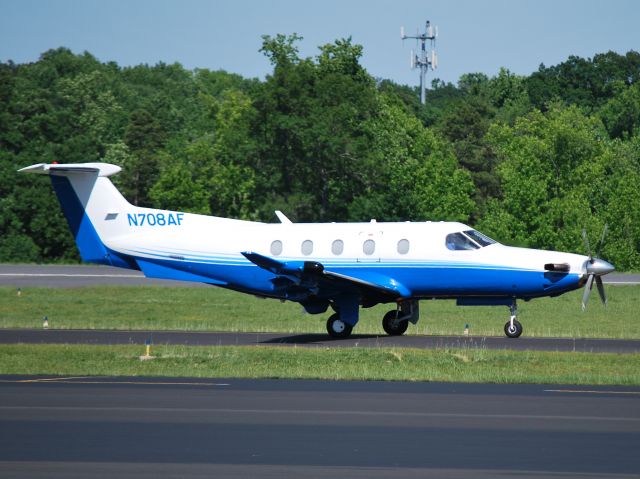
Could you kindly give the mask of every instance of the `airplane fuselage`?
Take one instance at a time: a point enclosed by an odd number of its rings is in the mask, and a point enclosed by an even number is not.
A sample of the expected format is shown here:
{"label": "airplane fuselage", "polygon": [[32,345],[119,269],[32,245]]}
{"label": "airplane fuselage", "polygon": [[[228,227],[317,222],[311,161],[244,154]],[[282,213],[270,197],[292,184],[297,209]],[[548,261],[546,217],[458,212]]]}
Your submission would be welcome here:
{"label": "airplane fuselage", "polygon": [[[588,257],[574,254],[511,247],[496,243],[475,249],[455,250],[447,248],[446,238],[449,234],[472,230],[468,225],[450,222],[352,223],[296,224],[290,223],[268,224],[165,211],[149,210],[150,213],[124,214],[115,219],[124,223],[125,234],[104,243],[115,253],[184,273],[210,279],[212,283],[259,295],[287,298],[274,287],[273,274],[248,261],[240,252],[251,251],[286,262],[316,260],[327,269],[347,276],[371,280],[394,281],[403,287],[403,296],[417,298],[500,297],[526,299],[563,293],[580,287],[584,277],[583,266]],[[543,266],[548,263],[569,264],[569,272],[546,271]],[[144,265],[142,270],[155,268]],[[176,218],[170,224],[168,218]]]}

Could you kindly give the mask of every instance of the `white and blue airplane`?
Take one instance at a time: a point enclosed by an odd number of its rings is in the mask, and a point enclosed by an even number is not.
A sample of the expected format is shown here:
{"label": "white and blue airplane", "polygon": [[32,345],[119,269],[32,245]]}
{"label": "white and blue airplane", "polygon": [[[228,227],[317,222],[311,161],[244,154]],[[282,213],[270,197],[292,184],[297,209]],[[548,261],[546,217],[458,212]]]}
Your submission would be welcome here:
{"label": "white and blue airplane", "polygon": [[200,282],[262,297],[298,302],[311,314],[323,314],[331,307],[334,312],[327,321],[327,332],[334,338],[348,338],[359,319],[359,308],[386,302],[395,306],[382,319],[382,327],[388,335],[400,335],[419,320],[419,301],[423,299],[455,299],[458,305],[506,305],[511,314],[503,329],[508,337],[517,338],[522,334],[522,326],[516,318],[518,301],[561,294],[586,286],[582,302],[584,308],[594,281],[604,304],[606,300],[601,277],[615,268],[603,259],[568,253],[505,246],[464,224],[456,222],[329,223],[315,224],[292,223],[280,211],[275,212],[281,222],[272,224],[137,207],[127,201],[108,178],[122,170],[119,166],[104,163],[58,164],[35,164],[19,171],[49,175],[83,261],[143,271],[145,277]]}

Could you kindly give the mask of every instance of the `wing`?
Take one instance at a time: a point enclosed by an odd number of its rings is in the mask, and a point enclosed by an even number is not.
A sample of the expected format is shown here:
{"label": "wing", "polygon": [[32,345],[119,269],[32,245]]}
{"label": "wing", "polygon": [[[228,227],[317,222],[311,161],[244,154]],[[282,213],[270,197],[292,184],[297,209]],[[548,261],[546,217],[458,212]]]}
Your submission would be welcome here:
{"label": "wing", "polygon": [[370,271],[363,266],[362,271],[358,276],[351,276],[327,270],[321,263],[313,261],[282,261],[252,252],[241,253],[251,262],[275,275],[273,280],[275,290],[288,294],[289,299],[300,301],[312,296],[331,299],[346,294],[356,294],[360,296],[363,304],[395,301],[403,297],[410,297],[411,293],[405,286],[388,276]]}

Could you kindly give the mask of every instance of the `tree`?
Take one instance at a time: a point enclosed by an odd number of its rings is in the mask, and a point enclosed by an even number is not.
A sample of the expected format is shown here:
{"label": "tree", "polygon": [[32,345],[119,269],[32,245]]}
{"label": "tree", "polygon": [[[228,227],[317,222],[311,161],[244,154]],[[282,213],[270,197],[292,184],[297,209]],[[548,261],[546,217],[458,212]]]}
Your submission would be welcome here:
{"label": "tree", "polygon": [[497,158],[486,139],[486,135],[496,110],[485,100],[480,97],[470,96],[459,101],[449,109],[435,128],[451,142],[459,163],[470,172],[475,186],[473,196],[475,204],[472,220],[474,222],[483,215],[486,201],[491,198],[497,197],[500,193],[500,185],[496,174],[494,170],[497,163]]}
{"label": "tree", "polygon": [[627,88],[622,82],[618,82],[614,88],[617,90],[615,96],[608,101],[599,111],[599,115],[612,138],[623,138],[633,136],[640,126],[640,83],[635,83]]}
{"label": "tree", "polygon": [[450,220],[467,221],[473,205],[470,195],[472,188],[471,180],[467,172],[460,168],[449,145],[431,130],[426,128],[415,118],[407,114],[402,107],[388,98],[382,97],[379,114],[366,123],[368,142],[371,146],[370,171],[365,171],[370,181],[368,188],[355,198],[350,208],[350,218],[363,221],[372,218],[386,221],[423,220]]}
{"label": "tree", "polygon": [[148,194],[149,190],[156,180],[159,172],[159,163],[158,150],[164,145],[166,133],[147,110],[136,110],[130,115],[129,122],[124,136],[124,140],[131,154],[127,166],[127,175],[122,183],[125,191],[133,204],[139,206],[150,206],[151,202]]}
{"label": "tree", "polygon": [[360,174],[365,155],[360,153],[364,146],[362,124],[375,112],[375,84],[358,63],[362,49],[347,39],[323,46],[316,60],[298,58],[294,44],[298,37],[279,37],[275,40],[265,36],[262,50],[274,63],[274,74],[269,76],[258,95],[255,104],[258,114],[258,137],[262,139],[258,163],[262,175],[257,184],[258,195],[267,199],[263,205],[261,216],[271,218],[274,205],[291,204],[287,199],[294,195],[299,205],[289,213],[293,219],[305,221],[347,219],[348,206],[361,185]]}

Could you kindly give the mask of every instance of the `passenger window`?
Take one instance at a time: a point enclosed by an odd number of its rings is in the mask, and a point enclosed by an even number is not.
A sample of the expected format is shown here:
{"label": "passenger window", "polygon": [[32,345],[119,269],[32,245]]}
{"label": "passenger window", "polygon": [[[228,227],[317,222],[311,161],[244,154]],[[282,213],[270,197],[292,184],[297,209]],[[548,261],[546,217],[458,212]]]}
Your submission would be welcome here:
{"label": "passenger window", "polygon": [[372,255],[375,251],[375,243],[373,240],[369,239],[370,240],[366,240],[363,244],[363,252],[367,255]]}
{"label": "passenger window", "polygon": [[302,254],[306,255],[310,255],[313,251],[313,242],[310,240],[304,240],[301,246],[301,250]]}
{"label": "passenger window", "polygon": [[344,249],[344,245],[343,241],[338,239],[338,240],[333,241],[331,250],[334,255],[340,255],[342,254]]}
{"label": "passenger window", "polygon": [[397,245],[397,249],[398,253],[403,254],[407,254],[409,250],[410,244],[408,240],[406,239],[401,239],[398,243]]}
{"label": "passenger window", "polygon": [[477,249],[480,247],[469,238],[459,231],[458,233],[452,233],[446,236],[446,247],[450,250],[472,250]]}
{"label": "passenger window", "polygon": [[279,256],[282,252],[283,246],[281,241],[280,240],[276,240],[271,243],[271,245],[270,250],[272,255]]}

